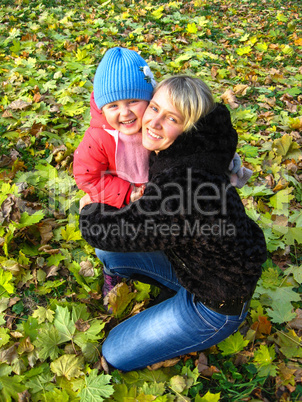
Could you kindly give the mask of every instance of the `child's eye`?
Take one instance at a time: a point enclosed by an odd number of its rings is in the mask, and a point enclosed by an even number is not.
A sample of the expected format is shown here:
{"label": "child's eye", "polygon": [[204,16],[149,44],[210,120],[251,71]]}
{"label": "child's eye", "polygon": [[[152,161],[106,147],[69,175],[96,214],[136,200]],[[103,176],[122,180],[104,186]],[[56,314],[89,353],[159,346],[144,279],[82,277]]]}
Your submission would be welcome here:
{"label": "child's eye", "polygon": [[132,100],[128,103],[132,104],[133,103],[137,103],[139,101],[137,100]]}

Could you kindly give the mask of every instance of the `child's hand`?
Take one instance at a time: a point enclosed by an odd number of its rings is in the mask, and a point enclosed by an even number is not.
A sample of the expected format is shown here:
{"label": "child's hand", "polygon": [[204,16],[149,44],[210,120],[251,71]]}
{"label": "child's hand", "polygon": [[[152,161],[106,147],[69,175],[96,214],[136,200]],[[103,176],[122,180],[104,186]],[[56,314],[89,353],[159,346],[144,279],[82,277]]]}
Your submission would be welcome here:
{"label": "child's hand", "polygon": [[136,187],[135,185],[131,193],[130,197],[130,201],[132,202],[136,201],[142,197],[144,193],[145,188],[146,186],[144,185],[139,186],[141,187]]}
{"label": "child's hand", "polygon": [[82,208],[87,205],[91,203],[92,203],[90,196],[87,194],[86,194],[80,199],[79,212],[81,212]]}

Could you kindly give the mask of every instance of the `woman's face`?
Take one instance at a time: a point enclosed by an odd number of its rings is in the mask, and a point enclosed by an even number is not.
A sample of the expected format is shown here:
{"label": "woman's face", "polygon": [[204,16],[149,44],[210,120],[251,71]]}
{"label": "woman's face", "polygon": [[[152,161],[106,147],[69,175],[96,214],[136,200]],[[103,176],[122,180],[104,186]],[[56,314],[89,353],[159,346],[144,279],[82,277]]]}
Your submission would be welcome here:
{"label": "woman's face", "polygon": [[144,114],[142,122],[142,144],[146,149],[157,152],[168,148],[183,131],[184,121],[182,114],[173,106],[167,93],[167,89],[163,87],[156,92],[149,104]]}

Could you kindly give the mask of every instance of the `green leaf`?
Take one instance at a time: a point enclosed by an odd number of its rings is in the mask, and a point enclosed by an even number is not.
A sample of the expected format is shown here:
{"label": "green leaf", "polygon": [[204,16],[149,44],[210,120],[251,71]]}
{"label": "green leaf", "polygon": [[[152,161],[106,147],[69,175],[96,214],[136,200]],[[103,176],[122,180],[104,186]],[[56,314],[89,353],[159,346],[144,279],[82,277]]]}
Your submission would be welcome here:
{"label": "green leaf", "polygon": [[274,289],[278,287],[282,283],[282,279],[279,275],[278,271],[275,269],[271,267],[270,267],[266,270],[264,270],[261,276],[261,283],[262,285],[265,289],[269,288]]}
{"label": "green leaf", "polygon": [[71,401],[68,394],[65,390],[60,390],[56,388],[51,391],[44,393],[45,401],[50,402],[64,402]]}
{"label": "green leaf", "polygon": [[40,375],[34,377],[26,382],[26,387],[30,389],[31,393],[34,394],[38,393],[42,391],[44,392],[53,390],[56,386],[51,382],[53,377],[53,376],[49,371],[48,373],[44,373]]}
{"label": "green leaf", "polygon": [[24,333],[27,336],[29,336],[31,341],[35,340],[38,334],[38,320],[32,316],[31,316],[25,321],[24,321],[22,325],[23,325]]}
{"label": "green leaf", "polygon": [[81,402],[102,402],[105,398],[109,398],[113,394],[114,390],[113,386],[109,384],[111,377],[110,375],[103,375],[105,374],[98,375],[96,369],[92,369],[88,377],[85,375],[85,383],[79,394],[80,398],[81,398]]}
{"label": "green leaf", "polygon": [[283,302],[281,298],[280,300],[276,300],[272,303],[271,307],[273,307],[271,309],[267,309],[267,313],[271,319],[272,322],[280,324],[291,321],[292,319],[296,317],[296,314],[291,310],[293,310],[293,306]]}
{"label": "green leaf", "polygon": [[284,272],[287,276],[288,275],[292,274],[296,282],[299,282],[297,283],[302,284],[302,266],[299,266],[289,265],[289,269],[288,267]]}
{"label": "green leaf", "polygon": [[12,283],[11,282],[13,278],[13,276],[11,272],[3,270],[4,269],[0,268],[0,297],[6,296],[5,295],[5,293],[11,294],[14,293],[14,287]]}
{"label": "green leaf", "polygon": [[47,320],[50,322],[52,322],[54,318],[54,314],[55,314],[52,310],[44,308],[45,307],[38,306],[36,310],[33,312],[32,317],[33,317],[37,318],[39,325]]}
{"label": "green leaf", "polygon": [[173,391],[177,393],[181,393],[186,389],[187,385],[184,377],[177,375],[178,376],[173,376],[170,380],[170,386]]}
{"label": "green leaf", "polygon": [[245,346],[247,346],[249,342],[248,340],[244,340],[243,336],[241,335],[239,331],[237,331],[237,332],[218,344],[219,349],[222,351],[222,355],[224,356],[237,353],[243,350]]}
{"label": "green leaf", "polygon": [[302,356],[302,349],[301,338],[297,336],[297,335],[294,330],[289,330],[285,333],[285,332],[278,331],[276,342],[280,348],[280,350],[284,356],[288,359],[301,358]]}
{"label": "green leaf", "polygon": [[47,265],[50,266],[54,265],[58,267],[61,261],[65,260],[66,258],[67,257],[59,253],[57,254],[51,255],[47,260]]}
{"label": "green leaf", "polygon": [[198,395],[197,395],[195,399],[195,402],[217,402],[221,399],[220,398],[221,393],[216,393],[214,394],[209,391],[202,397]]}
{"label": "green leaf", "polygon": [[1,347],[9,342],[10,339],[9,330],[5,328],[0,328],[0,347]]}
{"label": "green leaf", "polygon": [[73,321],[71,320],[70,313],[67,307],[65,307],[57,306],[56,313],[54,321],[54,325],[58,331],[58,332],[60,336],[60,343],[66,342],[72,340],[75,330],[76,329]]}
{"label": "green leaf", "polygon": [[276,376],[277,374],[277,369],[273,362],[276,357],[275,348],[275,346],[273,345],[269,347],[265,345],[260,345],[259,349],[255,351],[254,356],[254,360],[255,364],[258,368],[258,375],[261,377],[272,376]]}
{"label": "green leaf", "polygon": [[20,374],[19,376],[4,376],[0,377],[0,400],[7,402],[13,401],[17,401],[20,399],[19,398],[18,394],[23,392],[26,388],[23,384],[21,384],[23,378]]}
{"label": "green leaf", "polygon": [[43,219],[44,215],[44,212],[42,211],[36,211],[34,214],[30,215],[26,212],[22,213],[20,221],[17,226],[19,229],[22,228],[31,226],[39,222]]}
{"label": "green leaf", "polygon": [[64,376],[69,380],[73,379],[71,378],[76,378],[83,374],[81,370],[84,368],[84,360],[83,356],[78,356],[70,354],[68,355],[64,355],[53,361],[50,365],[50,367],[53,373],[54,373],[58,376]]}
{"label": "green leaf", "polygon": [[39,333],[36,339],[33,343],[37,347],[40,360],[46,360],[49,356],[52,360],[57,358],[59,354],[59,350],[58,346],[62,341],[61,337],[57,329],[53,325],[47,324],[43,328],[39,330]]}
{"label": "green leaf", "polygon": [[137,291],[136,295],[135,296],[135,300],[138,302],[140,302],[144,300],[149,299],[150,297],[151,286],[148,284],[143,283],[138,281],[134,281],[134,286]]}

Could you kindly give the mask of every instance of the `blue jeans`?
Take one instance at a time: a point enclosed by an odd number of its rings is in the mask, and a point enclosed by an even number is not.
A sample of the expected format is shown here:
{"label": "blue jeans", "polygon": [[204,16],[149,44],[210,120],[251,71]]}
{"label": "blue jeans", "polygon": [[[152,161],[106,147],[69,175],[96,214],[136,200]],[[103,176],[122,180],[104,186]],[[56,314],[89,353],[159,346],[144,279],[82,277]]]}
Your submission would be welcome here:
{"label": "blue jeans", "polygon": [[102,347],[102,352],[107,362],[116,368],[125,371],[141,369],[149,365],[185,354],[206,349],[220,342],[236,331],[247,315],[246,311],[238,316],[220,314],[208,308],[202,303],[195,300],[194,296],[179,284],[174,270],[163,251],[154,252],[122,253],[102,251],[97,249],[96,254],[103,263],[105,272],[110,275],[118,275],[124,277],[133,277],[136,273],[148,276],[168,287],[177,291],[176,295],[129,318],[112,329]]}

